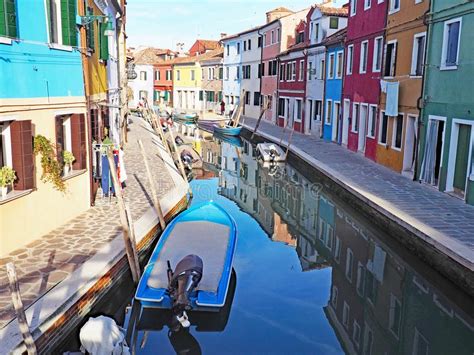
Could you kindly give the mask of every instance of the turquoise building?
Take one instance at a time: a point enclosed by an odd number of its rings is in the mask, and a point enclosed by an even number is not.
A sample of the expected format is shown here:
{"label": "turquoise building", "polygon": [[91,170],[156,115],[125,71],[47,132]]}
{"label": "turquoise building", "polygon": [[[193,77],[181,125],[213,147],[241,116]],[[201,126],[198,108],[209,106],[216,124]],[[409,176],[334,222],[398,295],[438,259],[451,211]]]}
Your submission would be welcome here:
{"label": "turquoise building", "polygon": [[325,86],[324,115],[323,138],[328,141],[333,141],[340,144],[342,135],[342,124],[341,117],[342,109],[341,102],[343,81],[344,69],[344,45],[347,29],[343,29],[330,36],[322,43],[326,48],[326,64]]}
{"label": "turquoise building", "polygon": [[467,0],[432,0],[428,25],[428,37],[425,64],[425,77],[422,108],[422,120],[420,132],[419,171],[418,177],[421,181],[434,186],[443,191],[463,199],[470,204],[474,204],[474,171],[473,167],[474,111],[473,81],[474,75],[474,2]]}
{"label": "turquoise building", "polygon": [[[88,161],[88,140],[82,63],[79,42],[79,27],[77,23],[77,0],[0,0],[0,167],[8,166],[15,171],[16,177],[14,182],[0,198],[0,252],[4,254],[16,249],[49,232],[89,208],[90,192]],[[35,156],[33,152],[33,140],[39,136],[47,138],[54,150],[55,157],[63,171],[61,178],[64,184],[64,192],[57,185],[44,180],[41,153]],[[64,164],[63,151],[69,151],[75,156],[71,166]],[[18,224],[18,216],[29,222]]]}

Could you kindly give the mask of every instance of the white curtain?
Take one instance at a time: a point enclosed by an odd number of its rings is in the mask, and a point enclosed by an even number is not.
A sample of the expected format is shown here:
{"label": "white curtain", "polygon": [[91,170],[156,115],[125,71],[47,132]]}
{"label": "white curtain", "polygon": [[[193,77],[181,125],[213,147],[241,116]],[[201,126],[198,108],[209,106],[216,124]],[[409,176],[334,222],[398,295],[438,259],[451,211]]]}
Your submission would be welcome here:
{"label": "white curtain", "polygon": [[439,120],[429,120],[428,129],[426,140],[423,162],[422,163],[420,179],[424,182],[435,186],[435,176],[436,154],[437,142],[439,126]]}

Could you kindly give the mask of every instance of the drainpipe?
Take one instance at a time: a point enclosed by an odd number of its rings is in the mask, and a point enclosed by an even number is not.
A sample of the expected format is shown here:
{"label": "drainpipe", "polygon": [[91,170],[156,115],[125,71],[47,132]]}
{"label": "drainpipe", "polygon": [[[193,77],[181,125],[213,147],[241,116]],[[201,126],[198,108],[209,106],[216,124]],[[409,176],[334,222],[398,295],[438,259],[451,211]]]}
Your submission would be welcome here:
{"label": "drainpipe", "polygon": [[428,20],[428,15],[431,10],[427,10],[423,16],[423,23],[427,28],[426,34],[424,60],[423,66],[422,85],[421,83],[422,89],[421,96],[417,100],[417,108],[419,112],[417,126],[417,136],[415,154],[414,164],[415,164],[414,168],[413,181],[417,181],[418,173],[419,173],[418,169],[419,161],[420,142],[421,128],[423,117],[422,118],[423,109],[421,103],[423,100],[423,95],[425,91],[425,85],[426,71],[428,67],[427,64],[427,57],[429,41],[428,40],[430,33],[431,28],[427,22]]}

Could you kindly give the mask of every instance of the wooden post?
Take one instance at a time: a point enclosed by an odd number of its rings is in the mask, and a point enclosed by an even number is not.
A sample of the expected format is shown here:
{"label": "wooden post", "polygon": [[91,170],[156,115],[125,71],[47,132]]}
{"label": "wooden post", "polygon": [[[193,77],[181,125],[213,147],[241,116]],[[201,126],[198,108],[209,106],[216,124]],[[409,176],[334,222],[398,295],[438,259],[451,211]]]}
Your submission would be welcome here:
{"label": "wooden post", "polygon": [[138,142],[142,155],[149,182],[152,195],[153,201],[154,206],[159,219],[159,221],[162,231],[166,228],[166,223],[164,217],[155,187],[151,172],[149,167],[148,162],[144,148],[141,140],[138,140]]}
{"label": "wooden post", "polygon": [[19,326],[28,354],[37,354],[37,349],[30,331],[28,323],[26,317],[23,304],[21,298],[20,290],[15,268],[13,263],[10,262],[6,265],[9,282],[11,296],[13,305],[16,313],[17,319]]}
{"label": "wooden post", "polygon": [[178,160],[178,166],[183,178],[186,182],[188,181],[182,161],[176,145],[176,144],[172,130],[172,127],[170,127],[169,130],[169,134],[172,142],[173,148],[174,151]]}
{"label": "wooden post", "polygon": [[269,107],[268,103],[267,106],[262,110],[258,119],[255,127],[253,132],[251,136],[251,139],[253,139],[257,131],[260,124],[262,118],[266,111]]}
{"label": "wooden post", "polygon": [[234,127],[238,127],[238,124],[240,120],[242,114],[243,108],[245,104],[245,90],[242,90],[242,93],[240,98],[239,105],[237,111],[237,116],[234,122]]}
{"label": "wooden post", "polygon": [[115,165],[114,158],[111,150],[109,148],[107,155],[110,171],[112,177],[112,181],[115,191],[116,196],[118,201],[119,213],[123,231],[123,235],[127,257],[131,270],[132,278],[136,285],[138,284],[140,277],[140,270],[136,268],[136,264],[135,260],[138,260],[138,255],[134,254],[134,249],[132,246],[130,238],[130,231],[126,211],[125,205],[122,194],[121,189],[121,185],[119,181],[117,171]]}
{"label": "wooden post", "polygon": [[130,233],[130,238],[131,244],[133,251],[135,267],[139,272],[140,275],[140,269],[139,260],[138,256],[136,239],[135,235],[134,226],[133,220],[129,204],[127,203],[126,202],[125,207]]}
{"label": "wooden post", "polygon": [[285,161],[287,158],[288,152],[290,147],[294,131],[294,127],[290,134],[288,143],[285,155]]}

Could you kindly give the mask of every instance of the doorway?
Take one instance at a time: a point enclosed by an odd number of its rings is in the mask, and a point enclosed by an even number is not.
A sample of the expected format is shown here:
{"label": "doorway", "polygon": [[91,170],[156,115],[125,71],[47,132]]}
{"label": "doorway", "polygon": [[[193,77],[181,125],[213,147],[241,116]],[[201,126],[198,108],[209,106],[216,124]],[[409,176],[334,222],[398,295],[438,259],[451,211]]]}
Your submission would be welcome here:
{"label": "doorway", "polygon": [[342,133],[342,143],[343,145],[347,145],[348,141],[349,121],[350,109],[350,100],[345,98],[344,103],[343,112]]}
{"label": "doorway", "polygon": [[365,152],[365,146],[367,130],[367,123],[368,105],[366,104],[362,104],[360,105],[359,126],[358,146],[358,150],[361,152]]}
{"label": "doorway", "polygon": [[443,154],[445,129],[445,117],[433,116],[429,115],[429,119],[425,147],[420,177],[421,181],[434,186],[438,186]]}
{"label": "doorway", "polygon": [[335,101],[334,104],[333,122],[332,131],[332,141],[339,143],[340,127],[340,111],[341,106],[340,102]]}
{"label": "doorway", "polygon": [[405,134],[404,153],[403,162],[402,175],[403,175],[413,179],[415,161],[417,142],[417,128],[418,116],[414,115],[407,115],[406,130]]}

